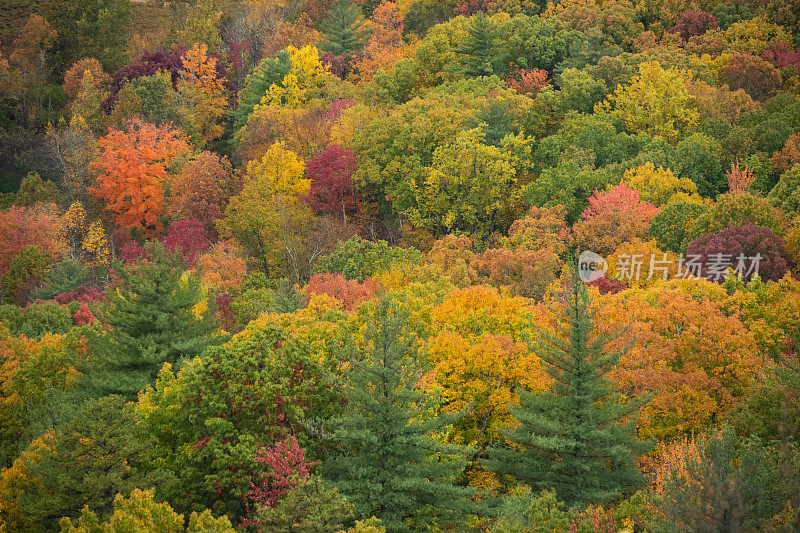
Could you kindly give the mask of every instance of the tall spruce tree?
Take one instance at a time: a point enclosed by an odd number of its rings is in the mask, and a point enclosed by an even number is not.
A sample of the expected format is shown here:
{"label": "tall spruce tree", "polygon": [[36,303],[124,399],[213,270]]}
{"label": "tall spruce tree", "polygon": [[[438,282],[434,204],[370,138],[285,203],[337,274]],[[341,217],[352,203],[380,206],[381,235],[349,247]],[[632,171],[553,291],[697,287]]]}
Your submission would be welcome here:
{"label": "tall spruce tree", "polygon": [[494,74],[501,74],[501,58],[496,46],[496,31],[492,22],[482,10],[471,16],[465,40],[456,50],[460,57],[462,73],[467,76],[490,76]]}
{"label": "tall spruce tree", "polygon": [[362,15],[360,8],[349,0],[338,0],[332,7],[327,18],[320,23],[322,38],[319,48],[324,51],[330,52],[335,56],[346,54],[355,54],[361,50],[370,32]]}
{"label": "tall spruce tree", "polygon": [[427,527],[435,523],[441,525],[458,519],[468,508],[469,488],[457,486],[454,481],[462,473],[465,463],[457,447],[442,444],[430,436],[452,421],[446,418],[429,416],[433,411],[431,397],[427,397],[419,387],[421,373],[417,360],[417,339],[406,327],[408,313],[399,302],[382,299],[375,307],[367,321],[364,348],[356,349],[350,344],[348,360],[351,366],[348,382],[343,386],[347,404],[344,414],[332,421],[335,451],[323,464],[323,473],[353,505],[356,518],[378,517],[389,532],[406,531],[416,526]]}
{"label": "tall spruce tree", "polygon": [[207,347],[220,343],[224,340],[216,331],[216,325],[207,312],[199,317],[194,308],[202,298],[199,276],[187,272],[180,253],[171,253],[159,242],[146,245],[148,258],[132,265],[115,268],[120,280],[115,290],[107,290],[108,306],[100,316],[101,320],[112,327],[108,332],[95,338],[89,363],[91,367],[84,375],[83,384],[91,396],[118,394],[129,399],[135,399],[139,391],[155,380],[164,362],[179,366],[184,359],[201,355]]}
{"label": "tall spruce tree", "polygon": [[555,489],[559,498],[574,507],[604,504],[635,488],[642,479],[634,461],[637,456],[649,449],[650,443],[637,440],[635,432],[635,417],[631,416],[646,399],[625,404],[616,401],[614,388],[604,375],[618,360],[625,350],[607,353],[604,349],[610,338],[595,333],[593,322],[595,316],[587,289],[575,271],[559,315],[557,334],[543,332],[541,342],[532,343],[531,349],[542,359],[545,370],[555,380],[552,389],[541,393],[520,392],[520,404],[509,409],[520,425],[505,436],[515,446],[492,449],[486,465],[493,471],[518,478],[536,490]]}

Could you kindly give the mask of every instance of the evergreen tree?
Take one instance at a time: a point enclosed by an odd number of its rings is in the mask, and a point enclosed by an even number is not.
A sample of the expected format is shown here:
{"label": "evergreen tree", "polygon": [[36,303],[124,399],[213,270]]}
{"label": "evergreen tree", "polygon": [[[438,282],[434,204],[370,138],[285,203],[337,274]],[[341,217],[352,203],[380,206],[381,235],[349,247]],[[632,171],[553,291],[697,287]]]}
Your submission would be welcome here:
{"label": "evergreen tree", "polygon": [[377,303],[371,316],[367,319],[364,348],[357,350],[351,346],[349,352],[350,374],[344,390],[347,406],[344,414],[333,421],[333,438],[336,450],[323,466],[323,472],[354,507],[356,518],[377,516],[388,531],[407,531],[415,524],[425,526],[457,519],[467,508],[468,488],[456,486],[453,481],[462,472],[465,462],[457,453],[457,448],[441,444],[430,436],[452,421],[444,417],[427,419],[431,409],[431,398],[424,395],[418,385],[421,374],[417,361],[417,339],[406,327],[408,312],[397,302],[383,300]]}
{"label": "evergreen tree", "polygon": [[274,296],[274,301],[273,306],[274,312],[281,313],[292,313],[305,307],[305,299],[303,295],[297,291],[287,278],[281,278],[273,292]]}
{"label": "evergreen tree", "polygon": [[460,56],[460,62],[463,74],[467,76],[490,76],[494,74],[501,75],[500,68],[502,59],[496,46],[496,32],[493,24],[482,10],[471,17],[465,40],[456,50]]}
{"label": "evergreen tree", "polygon": [[370,32],[366,26],[360,8],[348,0],[339,0],[331,9],[327,18],[319,25],[322,33],[322,41],[319,46],[321,50],[329,52],[335,56],[346,54],[355,54],[361,50]]}
{"label": "evergreen tree", "polygon": [[509,409],[520,425],[505,437],[516,446],[493,449],[490,453],[488,465],[493,471],[514,476],[537,490],[554,489],[561,500],[574,507],[605,504],[638,485],[641,477],[634,459],[649,448],[649,443],[639,441],[635,434],[635,418],[630,416],[647,398],[625,404],[614,401],[615,391],[604,375],[625,351],[604,353],[604,347],[610,339],[594,332],[594,314],[587,289],[574,270],[571,285],[566,289],[565,299],[560,315],[558,334],[542,333],[542,341],[530,347],[542,359],[546,372],[555,380],[551,390],[540,393],[520,392],[520,404]]}
{"label": "evergreen tree", "polygon": [[219,344],[224,340],[216,333],[216,326],[207,313],[199,317],[195,310],[202,297],[199,277],[188,273],[179,253],[170,253],[160,242],[146,246],[148,258],[136,264],[116,269],[119,279],[116,289],[107,291],[109,304],[99,318],[111,326],[111,331],[95,338],[93,353],[83,385],[94,395],[118,394],[134,400],[139,391],[155,380],[163,363],[168,362],[178,367],[184,359],[201,355],[208,346]]}
{"label": "evergreen tree", "polygon": [[145,481],[145,474],[135,466],[143,458],[148,442],[134,435],[136,425],[125,407],[125,400],[118,396],[109,396],[102,399],[89,400],[80,409],[72,421],[55,431],[50,431],[31,445],[13,468],[20,469],[18,490],[4,493],[8,504],[0,509],[0,523],[6,523],[12,531],[55,531],[60,517],[78,517],[86,504],[92,507],[104,518],[110,514],[116,493],[128,494],[133,487],[147,486],[157,480]]}

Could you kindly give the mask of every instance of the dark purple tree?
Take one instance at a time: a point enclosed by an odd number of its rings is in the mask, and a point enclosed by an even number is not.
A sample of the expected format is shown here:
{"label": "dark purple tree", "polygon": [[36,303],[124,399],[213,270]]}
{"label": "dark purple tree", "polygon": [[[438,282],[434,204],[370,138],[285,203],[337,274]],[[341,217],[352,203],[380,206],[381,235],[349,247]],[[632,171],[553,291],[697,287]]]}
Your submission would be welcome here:
{"label": "dark purple tree", "polygon": [[332,74],[343,80],[351,70],[354,59],[353,55],[349,54],[334,55],[330,52],[323,52],[320,56],[320,61],[322,65],[327,67]]}
{"label": "dark purple tree", "polygon": [[[698,262],[703,265],[701,274],[708,279],[720,282],[724,281],[725,263],[747,279],[751,279],[755,272],[764,280],[776,281],[782,278],[787,271],[788,265],[785,241],[768,228],[760,227],[751,223],[743,226],[730,226],[716,233],[703,236],[691,242],[687,249],[687,259],[693,256],[699,256]],[[739,257],[745,258],[743,262],[739,264]]]}

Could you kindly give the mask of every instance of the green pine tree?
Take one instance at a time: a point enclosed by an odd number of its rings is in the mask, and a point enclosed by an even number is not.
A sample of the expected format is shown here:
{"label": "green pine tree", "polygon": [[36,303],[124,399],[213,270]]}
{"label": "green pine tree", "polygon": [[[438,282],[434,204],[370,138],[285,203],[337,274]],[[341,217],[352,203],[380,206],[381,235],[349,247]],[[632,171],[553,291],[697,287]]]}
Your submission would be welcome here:
{"label": "green pine tree", "polygon": [[187,272],[180,256],[167,251],[161,243],[154,243],[145,247],[150,259],[116,269],[120,279],[116,289],[107,291],[109,304],[99,318],[112,327],[108,333],[96,337],[91,358],[83,383],[93,397],[116,393],[130,399],[135,399],[139,391],[154,381],[163,364],[168,362],[177,367],[185,359],[201,355],[207,347],[220,343],[224,340],[216,331],[216,324],[206,314],[199,318],[193,309],[202,297],[199,277]]}
{"label": "green pine tree", "polygon": [[274,301],[273,308],[276,313],[292,313],[305,307],[305,299],[302,294],[298,292],[287,278],[281,278],[273,292],[274,296]]}
{"label": "green pine tree", "polygon": [[464,41],[456,50],[460,56],[460,64],[464,75],[473,77],[480,76],[490,76],[496,74],[501,74],[500,70],[501,58],[496,45],[496,31],[492,22],[483,11],[479,11],[470,18],[470,23],[467,29],[467,35]]}
{"label": "green pine tree", "polygon": [[407,531],[416,524],[424,527],[456,520],[466,511],[470,489],[453,484],[466,464],[457,448],[443,444],[431,437],[432,433],[441,431],[451,420],[441,417],[430,419],[426,415],[432,412],[432,398],[425,396],[418,386],[421,373],[416,359],[417,339],[406,327],[408,313],[399,302],[383,300],[377,304],[371,317],[367,319],[364,348],[357,350],[351,346],[348,359],[351,366],[349,380],[344,386],[344,395],[347,401],[345,413],[333,421],[333,438],[336,451],[323,464],[323,473],[353,505],[357,519],[374,516],[380,519],[388,531]]}
{"label": "green pine tree", "polygon": [[55,531],[61,516],[78,517],[84,505],[89,505],[103,517],[110,515],[114,498],[120,492],[127,495],[133,487],[151,486],[156,480],[145,481],[145,474],[135,466],[144,456],[148,441],[134,436],[135,424],[125,406],[126,400],[118,396],[108,396],[101,399],[88,400],[70,423],[42,437],[46,447],[40,454],[39,447],[31,447],[32,454],[24,458],[26,475],[22,476],[20,490],[5,496],[9,505],[0,510],[0,523],[6,523],[12,531]]}
{"label": "green pine tree", "polygon": [[344,54],[355,54],[361,50],[370,32],[362,15],[360,8],[348,0],[339,0],[331,9],[326,19],[319,24],[322,35],[322,40],[319,46],[321,50],[329,52],[336,56]]}
{"label": "green pine tree", "polygon": [[520,405],[511,407],[511,413],[520,425],[505,436],[516,446],[491,450],[487,464],[493,471],[518,478],[537,490],[554,489],[561,500],[574,507],[604,504],[635,488],[641,481],[634,459],[649,448],[649,443],[639,441],[635,434],[635,418],[630,415],[647,399],[625,404],[616,401],[614,388],[604,375],[625,351],[603,353],[609,338],[594,332],[594,314],[587,289],[575,272],[560,313],[559,334],[543,333],[541,342],[530,347],[542,360],[546,371],[555,380],[551,390],[540,393],[520,392]]}

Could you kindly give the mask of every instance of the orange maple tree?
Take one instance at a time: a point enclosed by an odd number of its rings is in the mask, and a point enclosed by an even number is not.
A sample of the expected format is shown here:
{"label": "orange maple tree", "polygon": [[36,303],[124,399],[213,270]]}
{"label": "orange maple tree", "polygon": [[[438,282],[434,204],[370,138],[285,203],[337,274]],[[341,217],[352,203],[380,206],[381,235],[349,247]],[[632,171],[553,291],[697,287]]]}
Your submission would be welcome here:
{"label": "orange maple tree", "polygon": [[141,228],[148,235],[159,232],[162,224],[157,220],[164,207],[164,186],[170,175],[169,170],[179,157],[189,152],[189,146],[181,133],[168,125],[156,126],[136,119],[129,122],[125,131],[112,129],[108,134],[97,141],[99,151],[97,160],[91,165],[99,171],[95,187],[89,188],[92,194],[106,202],[105,209],[115,214],[117,225],[126,228]]}

